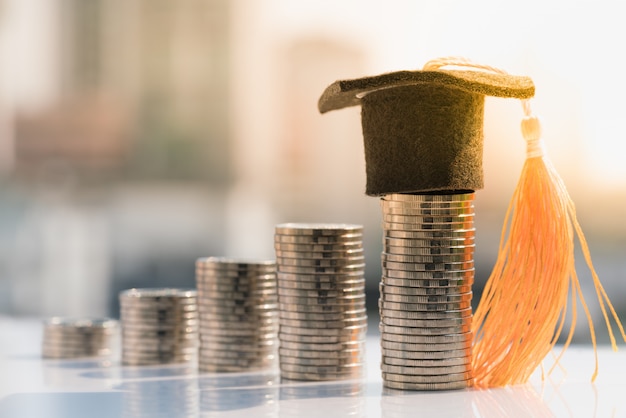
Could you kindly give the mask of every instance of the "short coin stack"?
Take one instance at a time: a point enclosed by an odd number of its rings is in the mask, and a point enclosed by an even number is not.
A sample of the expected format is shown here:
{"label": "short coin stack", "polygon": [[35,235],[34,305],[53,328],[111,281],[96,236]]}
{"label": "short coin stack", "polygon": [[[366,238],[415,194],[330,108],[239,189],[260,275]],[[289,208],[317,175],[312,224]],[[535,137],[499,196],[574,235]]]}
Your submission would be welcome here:
{"label": "short coin stack", "polygon": [[62,359],[96,357],[111,357],[118,341],[119,331],[118,321],[108,318],[70,318],[54,317],[44,321],[43,328],[42,357],[52,359]]}
{"label": "short coin stack", "polygon": [[365,307],[365,287],[364,270],[365,266],[362,242],[362,225],[288,223],[275,226],[275,247],[279,301],[280,328],[279,339],[279,358],[281,377],[290,380],[330,380],[355,378],[362,375],[365,352],[365,337],[367,329],[367,315]]}
{"label": "short coin stack", "polygon": [[244,372],[275,367],[277,354],[278,312],[278,300],[276,284],[276,264],[274,260],[247,260],[222,257],[206,257],[196,260],[196,282],[198,293],[200,320],[200,336],[199,369],[204,372]]}
{"label": "short coin stack", "polygon": [[178,363],[191,363],[197,360],[198,334],[197,296],[195,290],[170,288],[126,289],[119,294],[121,323],[122,327],[122,364],[135,366]]}
{"label": "short coin stack", "polygon": [[384,384],[387,388],[407,390],[439,390],[460,389],[470,386],[471,380],[472,309],[471,304],[474,269],[474,219],[473,193],[458,194],[392,194],[382,197],[383,229],[382,277],[379,304],[382,359],[381,367]]}

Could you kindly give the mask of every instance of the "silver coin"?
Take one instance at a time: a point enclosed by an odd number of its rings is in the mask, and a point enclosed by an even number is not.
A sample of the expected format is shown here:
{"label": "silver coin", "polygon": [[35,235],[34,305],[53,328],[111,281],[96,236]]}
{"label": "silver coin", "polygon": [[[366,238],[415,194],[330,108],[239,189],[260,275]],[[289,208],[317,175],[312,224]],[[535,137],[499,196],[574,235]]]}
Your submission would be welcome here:
{"label": "silver coin", "polygon": [[280,340],[280,348],[303,351],[315,351],[319,352],[324,351],[339,351],[349,349],[363,349],[365,346],[365,340],[359,340],[347,342],[331,343],[305,343]]}
{"label": "silver coin", "polygon": [[279,272],[277,275],[277,285],[280,287],[285,287],[282,283],[295,281],[298,282],[331,283],[343,283],[349,281],[359,280],[364,278],[364,274],[361,270],[356,272],[353,272],[337,274],[301,274],[285,273]]}
{"label": "silver coin", "polygon": [[111,345],[115,339],[113,337],[105,338],[67,338],[60,336],[47,336],[42,339],[42,344],[46,345],[64,347],[105,347]]}
{"label": "silver coin", "polygon": [[281,315],[280,321],[280,325],[286,327],[297,327],[311,329],[342,329],[346,327],[358,326],[367,324],[367,317],[333,320],[318,321],[316,320],[310,320],[288,319]]}
{"label": "silver coin", "polygon": [[473,250],[465,253],[457,254],[429,255],[416,255],[394,254],[383,252],[381,255],[381,264],[386,263],[393,262],[407,264],[425,264],[429,265],[436,264],[449,264],[470,262],[474,262],[474,255]]}
{"label": "silver coin", "polygon": [[349,249],[334,251],[319,251],[315,252],[295,251],[285,251],[280,249],[276,249],[275,252],[276,257],[282,259],[332,259],[330,260],[359,257],[363,257],[364,252],[363,248],[359,248],[355,249]]}
{"label": "silver coin", "polygon": [[383,385],[388,388],[404,391],[408,390],[417,391],[436,391],[459,390],[471,387],[471,380],[462,380],[460,381],[441,383],[410,383],[406,382],[384,381]]}
{"label": "silver coin", "polygon": [[321,329],[297,327],[285,326],[281,325],[279,329],[279,334],[304,335],[331,336],[336,336],[340,335],[345,336],[351,335],[358,339],[367,332],[367,325],[360,325],[336,329]]}
{"label": "silver coin", "polygon": [[417,320],[435,320],[464,319],[471,318],[472,314],[472,310],[470,306],[469,308],[454,310],[430,311],[418,311],[396,310],[389,308],[380,309],[380,315],[389,318]]}
{"label": "silver coin", "polygon": [[[258,275],[255,280],[251,280],[246,283],[240,283],[237,281],[222,280],[222,277],[207,277],[205,281],[203,277],[196,277],[196,287],[197,289],[201,287],[205,292],[209,291],[216,292],[249,292],[261,290],[261,291],[271,289],[276,286],[276,274],[259,277]],[[198,292],[198,297],[200,297],[200,292]]]}
{"label": "silver coin", "polygon": [[405,239],[436,239],[459,238],[470,238],[475,237],[475,229],[474,227],[462,230],[420,230],[422,231],[414,230],[383,230],[383,237]]}
{"label": "silver coin", "polygon": [[245,259],[211,256],[213,257],[201,257],[196,260],[196,266],[214,266],[228,268],[233,268],[247,270],[271,270],[275,265],[275,261],[268,259]]}
{"label": "silver coin", "polygon": [[466,349],[446,351],[414,351],[394,350],[381,348],[381,352],[382,356],[396,358],[414,360],[431,360],[440,359],[438,360],[462,357],[466,357],[471,358],[471,349]]}
{"label": "silver coin", "polygon": [[[456,325],[437,327],[438,326],[419,327],[403,325],[389,325],[381,322],[379,325],[379,329],[381,333],[397,334],[401,334],[413,336],[437,336],[453,334],[461,334],[471,332],[471,321],[467,321],[467,323],[460,325]],[[428,324],[431,324],[430,320]]]}
{"label": "silver coin", "polygon": [[356,257],[345,257],[333,259],[327,258],[291,258],[277,257],[278,269],[281,269],[285,266],[312,267],[339,267],[339,268],[364,265],[366,259],[362,256],[358,256]]}
{"label": "silver coin", "polygon": [[253,300],[263,301],[265,299],[277,296],[277,286],[268,287],[262,290],[257,289],[248,291],[224,291],[206,290],[202,285],[198,284],[198,290],[199,294],[198,301],[199,305],[209,303],[214,300],[225,299],[229,299],[238,301]]}
{"label": "silver coin", "polygon": [[474,222],[474,213],[467,213],[453,216],[449,215],[432,215],[416,214],[412,215],[402,214],[392,214],[384,212],[382,216],[383,221],[388,223],[409,224],[415,225],[430,224],[444,224]]}
{"label": "silver coin", "polygon": [[426,376],[414,375],[407,375],[383,372],[382,376],[385,381],[390,381],[410,383],[447,383],[472,379],[472,373],[468,371],[464,372],[458,373],[452,373],[441,375],[430,375]]}
{"label": "silver coin", "polygon": [[274,242],[278,244],[286,243],[287,244],[309,244],[313,243],[326,244],[348,244],[363,241],[363,233],[345,233],[347,234],[327,235],[290,235],[274,234]]}
{"label": "silver coin", "polygon": [[362,376],[363,372],[361,368],[360,368],[343,373],[302,373],[285,371],[281,371],[280,374],[281,378],[297,381],[324,381],[333,380],[354,379],[358,378]]}
{"label": "silver coin", "polygon": [[474,205],[471,204],[460,207],[421,207],[417,207],[404,204],[397,202],[393,202],[381,201],[382,214],[404,215],[413,216],[457,216],[461,215],[474,214]]}
{"label": "silver coin", "polygon": [[385,287],[381,286],[379,287],[380,293],[380,299],[387,302],[406,303],[413,304],[417,303],[422,304],[428,304],[468,302],[472,300],[472,293],[470,292],[461,294],[449,295],[411,295],[388,293],[384,291]]}
{"label": "silver coin", "polygon": [[207,362],[221,363],[222,364],[234,363],[235,359],[242,361],[245,360],[249,361],[264,358],[274,358],[276,351],[276,346],[264,350],[252,351],[231,350],[213,349],[206,349],[202,346],[199,350],[199,358]]}
{"label": "silver coin", "polygon": [[226,299],[213,299],[203,298],[202,303],[198,309],[201,312],[202,307],[206,307],[209,302],[211,306],[218,306],[226,308],[231,307],[233,308],[238,307],[254,307],[258,310],[265,310],[274,309],[277,302],[275,296],[266,296],[267,302],[252,299],[252,298],[240,300]]}
{"label": "silver coin", "polygon": [[201,323],[199,330],[200,335],[230,336],[240,336],[263,335],[269,333],[276,332],[276,325],[273,324],[268,326],[248,327],[237,327],[233,328],[220,323],[220,321],[209,321],[209,324]]}
{"label": "silver coin", "polygon": [[365,286],[351,288],[331,289],[319,289],[313,290],[299,289],[279,288],[279,297],[281,301],[284,296],[316,298],[336,298],[358,296],[364,294]]}
{"label": "silver coin", "polygon": [[[402,254],[415,256],[420,255],[424,256],[443,255],[473,254],[475,249],[475,244],[464,245],[428,246],[423,247],[419,246],[411,246],[409,242],[414,240],[398,239],[384,239],[383,242],[384,246],[383,247],[384,253],[391,254]],[[402,244],[400,245],[390,245],[393,244]]]}
{"label": "silver coin", "polygon": [[[201,372],[210,373],[237,372],[245,372],[268,368],[272,366],[272,361],[257,361],[253,362],[248,362],[244,364],[226,365],[206,363],[199,363],[199,369]],[[205,392],[201,392],[204,394]],[[203,411],[205,410],[203,407]]]}
{"label": "silver coin", "polygon": [[222,320],[226,322],[246,322],[259,323],[263,321],[278,319],[278,310],[255,311],[253,310],[246,312],[237,311],[236,309],[230,312],[226,311],[211,311],[209,306],[206,311],[201,311],[200,314],[201,315],[200,319],[202,323],[206,320],[211,321],[217,321]]}
{"label": "silver coin", "polygon": [[196,296],[196,291],[192,289],[164,288],[133,288],[121,291],[119,294],[120,299],[136,302],[146,301],[148,303],[162,302],[166,303],[170,301],[174,301],[177,303],[184,303],[189,300],[191,304]]}
{"label": "silver coin", "polygon": [[383,221],[381,226],[386,230],[413,231],[453,231],[466,230],[474,227],[473,221],[454,222],[446,223],[422,223],[418,224],[389,222]]}
{"label": "silver coin", "polygon": [[437,367],[423,367],[403,366],[391,365],[382,363],[381,366],[381,371],[385,373],[397,374],[401,374],[413,376],[425,376],[440,375],[460,374],[471,373],[469,364],[451,366]]}
{"label": "silver coin", "polygon": [[415,202],[450,202],[473,201],[475,196],[474,192],[467,192],[469,193],[431,194],[415,194],[397,193],[387,194],[381,197],[381,200],[388,201]]}
{"label": "silver coin", "polygon": [[[351,334],[347,335],[343,335],[340,333],[334,336],[305,335],[293,335],[282,332],[278,334],[279,340],[289,342],[309,344],[312,343],[316,344],[325,343],[334,343],[332,344],[341,343],[355,341],[355,336]],[[366,334],[363,332],[363,336]]]}
{"label": "silver coin", "polygon": [[364,288],[365,284],[365,278],[359,278],[354,280],[347,280],[339,283],[337,282],[318,282],[306,281],[284,280],[280,280],[279,287],[282,289],[315,290],[334,290],[345,289]]}
{"label": "silver coin", "polygon": [[470,246],[475,244],[475,236],[470,236],[468,237],[458,237],[436,238],[405,238],[383,237],[382,242],[384,246],[413,247],[434,248],[443,247]]}
{"label": "silver coin", "polygon": [[49,330],[60,329],[72,332],[81,332],[84,330],[88,330],[92,332],[99,330],[103,332],[107,330],[116,329],[119,327],[119,321],[106,317],[86,317],[82,318],[58,317],[59,316],[45,319],[43,323],[44,328]]}
{"label": "silver coin", "polygon": [[151,350],[136,348],[128,349],[123,346],[122,355],[124,359],[157,359],[161,358],[184,357],[189,357],[197,355],[198,347],[191,347],[171,349],[162,349],[156,348]]}
{"label": "silver coin", "polygon": [[183,314],[152,312],[139,312],[135,310],[129,310],[123,307],[120,311],[120,316],[122,323],[122,327],[129,324],[150,325],[148,326],[157,325],[174,325],[184,323],[193,323],[198,320],[199,316],[198,311],[194,311],[190,313]]}
{"label": "silver coin", "polygon": [[443,303],[411,303],[393,302],[382,299],[379,299],[379,308],[385,311],[404,311],[408,312],[412,315],[415,314],[419,315],[423,313],[433,313],[437,315],[442,312],[454,312],[455,314],[471,307],[471,300],[457,302]]}
{"label": "silver coin", "polygon": [[[434,284],[428,286],[418,285],[414,287],[446,287],[453,286],[452,282],[456,281],[456,285],[472,284],[473,282],[475,271],[473,267],[465,270],[431,271],[406,271],[390,269],[383,269],[382,283],[399,286],[412,287],[408,284],[412,282],[429,281]],[[436,285],[437,281],[445,282],[449,280],[450,284],[449,286]],[[388,279],[401,279],[399,280],[386,280]]]}
{"label": "silver coin", "polygon": [[409,343],[389,341],[383,339],[381,342],[381,347],[385,349],[407,351],[445,351],[464,350],[471,349],[472,343],[471,339],[462,342],[444,343]]}
{"label": "silver coin", "polygon": [[286,273],[323,274],[336,274],[353,273],[360,272],[364,273],[365,266],[364,262],[360,264],[352,264],[344,266],[328,267],[315,267],[293,266],[278,264],[278,271],[282,273]]}
{"label": "silver coin", "polygon": [[211,342],[203,341],[201,347],[201,352],[216,350],[232,351],[252,353],[258,353],[260,352],[265,353],[278,347],[278,341],[269,341],[264,344],[257,343],[254,345],[247,346],[239,344],[215,343]]}
{"label": "silver coin", "polygon": [[[412,264],[410,263],[398,263],[397,267],[395,267],[391,264],[388,268],[396,270],[405,270],[409,269],[416,270],[424,270],[428,271],[433,270],[466,270],[474,267],[474,263],[471,261],[464,261],[459,263],[436,263],[430,262],[418,264],[417,262],[413,269],[412,266],[406,266],[401,264]],[[385,247],[385,254],[381,257],[384,259],[387,254],[395,254],[415,256],[419,255],[424,256],[448,255],[463,254],[468,254],[467,248],[457,248],[447,247],[445,251],[449,251],[445,254],[424,254],[428,249],[421,247],[393,247],[390,245]],[[445,264],[442,266],[432,267],[431,264]],[[392,261],[383,261],[385,263],[395,263]],[[454,250],[458,250],[458,252],[454,252]],[[469,254],[474,254],[470,252]]]}
{"label": "silver coin", "polygon": [[454,358],[440,359],[418,359],[414,360],[382,356],[382,364],[406,367],[435,368],[434,369],[456,366],[463,366],[471,369],[471,357],[467,356]]}
{"label": "silver coin", "polygon": [[398,208],[416,210],[425,210],[432,209],[436,210],[457,209],[465,210],[469,211],[474,209],[474,201],[442,202],[416,202],[385,200],[381,199],[380,204],[381,210],[384,212],[391,208]]}
{"label": "silver coin", "polygon": [[472,318],[471,316],[460,318],[432,319],[431,318],[425,319],[408,319],[388,316],[387,313],[381,315],[380,323],[387,325],[416,328],[446,328],[459,327],[467,325],[471,325]]}
{"label": "silver coin", "polygon": [[220,302],[219,304],[212,300],[207,300],[202,304],[200,305],[199,310],[201,317],[206,314],[214,315],[227,314],[264,314],[276,311],[278,306],[278,300],[277,295],[264,301],[245,301],[239,304],[233,302],[232,300],[230,305]]}
{"label": "silver coin", "polygon": [[356,310],[346,310],[338,312],[327,312],[323,313],[307,312],[297,312],[281,310],[279,313],[280,318],[303,320],[311,321],[309,320],[329,321],[347,319],[367,318],[367,309],[358,309]]}
{"label": "silver coin", "polygon": [[381,255],[381,264],[390,269],[394,269],[394,265],[389,263],[398,263],[401,267],[397,270],[403,270],[416,271],[410,268],[413,266],[421,266],[425,265],[429,266],[436,265],[456,265],[460,263],[474,262],[473,250],[465,253],[455,254],[431,255],[414,255],[394,254],[383,252]]}
{"label": "silver coin", "polygon": [[279,356],[284,356],[308,358],[339,358],[344,359],[357,358],[363,355],[364,351],[364,346],[359,346],[355,348],[348,348],[337,350],[325,350],[321,351],[317,350],[308,350],[302,351],[298,349],[290,349],[280,345],[278,350]]}
{"label": "silver coin", "polygon": [[[380,294],[391,295],[413,296],[428,297],[432,296],[436,299],[439,297],[444,298],[447,296],[455,297],[454,296],[464,295],[472,292],[472,288],[471,284],[452,287],[436,287],[396,286],[380,282],[379,285],[379,290]],[[386,282],[395,280],[387,278]],[[395,279],[396,280],[407,281],[407,279]],[[417,283],[411,281],[410,284],[419,284]]]}
{"label": "silver coin", "polygon": [[278,303],[278,293],[275,288],[273,293],[269,293],[262,296],[236,297],[231,297],[229,293],[224,293],[223,299],[208,296],[201,299],[198,308],[199,313],[204,308],[211,307],[215,307],[224,311],[234,307],[245,307],[249,308],[257,306],[262,307],[267,307],[267,305],[274,305]]}
{"label": "silver coin", "polygon": [[201,324],[222,322],[227,323],[247,323],[251,326],[256,325],[258,326],[263,325],[270,325],[278,322],[278,312],[272,312],[272,315],[265,315],[261,316],[252,314],[233,314],[229,315],[225,314],[221,315],[211,315],[207,314],[202,320]]}
{"label": "silver coin", "polygon": [[354,303],[334,304],[329,304],[315,305],[317,304],[308,305],[300,303],[288,303],[280,302],[279,305],[281,312],[288,312],[311,313],[321,314],[330,313],[341,313],[347,311],[353,311],[363,309],[365,309],[365,299],[364,297]]}
{"label": "silver coin", "polygon": [[353,365],[357,364],[362,365],[365,359],[365,355],[357,356],[350,358],[327,358],[323,357],[317,358],[305,358],[298,356],[291,356],[281,355],[279,360],[281,364],[289,364],[297,366],[309,367],[322,366],[340,366],[338,367]]}
{"label": "silver coin", "polygon": [[282,235],[311,235],[318,236],[333,235],[349,233],[351,234],[363,232],[363,226],[355,224],[331,223],[283,223],[275,226],[275,233]]}
{"label": "silver coin", "polygon": [[319,306],[326,305],[339,305],[348,307],[360,304],[365,302],[365,295],[362,293],[354,295],[348,295],[340,297],[304,297],[281,295],[279,299],[279,307],[285,305],[299,305],[306,306],[315,305]]}
{"label": "silver coin", "polygon": [[275,269],[270,272],[256,273],[232,271],[219,271],[207,269],[201,270],[196,267],[195,274],[196,282],[205,283],[218,283],[222,285],[254,285],[258,282],[261,282],[274,280],[276,272]]}
{"label": "silver coin", "polygon": [[290,363],[286,363],[280,362],[280,369],[281,371],[300,373],[331,374],[335,374],[352,373],[354,369],[362,369],[363,365],[362,363],[351,363],[343,365],[337,365],[321,366],[317,365],[313,366],[308,366]]}
{"label": "silver coin", "polygon": [[269,317],[271,318],[257,320],[248,322],[238,321],[227,321],[221,318],[213,320],[208,318],[201,321],[200,328],[207,328],[240,329],[247,329],[270,328],[274,325],[278,323],[278,317]]}
{"label": "silver coin", "polygon": [[276,333],[259,334],[250,336],[239,336],[235,337],[206,334],[201,333],[199,336],[200,343],[206,342],[209,343],[220,343],[231,344],[250,345],[254,345],[258,343],[262,345],[270,342],[271,341],[277,341],[279,335]]}
{"label": "silver coin", "polygon": [[363,250],[363,242],[345,243],[341,243],[323,244],[319,243],[303,244],[275,243],[274,247],[275,251],[300,252],[309,253],[328,252],[330,253],[354,250]]}
{"label": "silver coin", "polygon": [[381,340],[393,342],[415,344],[443,344],[465,342],[473,340],[473,333],[470,332],[441,335],[417,335],[381,332]]}

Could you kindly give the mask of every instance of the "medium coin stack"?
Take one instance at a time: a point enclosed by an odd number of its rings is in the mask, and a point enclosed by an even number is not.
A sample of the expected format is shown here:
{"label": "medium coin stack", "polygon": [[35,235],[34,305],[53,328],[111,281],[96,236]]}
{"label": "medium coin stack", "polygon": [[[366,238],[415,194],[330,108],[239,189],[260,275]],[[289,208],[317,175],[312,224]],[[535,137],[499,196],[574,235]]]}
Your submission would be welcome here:
{"label": "medium coin stack", "polygon": [[281,375],[283,379],[317,381],[355,378],[362,375],[365,352],[365,337],[367,329],[367,315],[365,305],[364,259],[362,241],[362,225],[288,223],[275,226],[275,247],[279,301],[280,328],[279,337],[279,360]]}
{"label": "medium coin stack", "polygon": [[121,324],[122,328],[122,364],[135,366],[177,363],[191,363],[197,359],[198,335],[198,319],[196,290],[169,288],[124,289],[119,295]]}
{"label": "medium coin stack", "polygon": [[446,390],[467,388],[471,383],[471,355],[472,333],[471,287],[474,276],[474,218],[473,193],[457,194],[390,194],[381,198],[383,217],[383,234],[382,275],[379,304],[382,358],[381,367],[384,384],[388,388],[406,390]]}
{"label": "medium coin stack", "polygon": [[53,317],[44,321],[43,328],[42,357],[50,359],[61,359],[95,357],[109,357],[113,354],[119,333],[118,321],[108,318],[71,318]]}
{"label": "medium coin stack", "polygon": [[276,284],[276,264],[274,260],[246,260],[221,257],[207,257],[196,260],[196,283],[198,292],[200,320],[200,336],[199,369],[205,372],[243,372],[274,367],[276,362],[278,323],[278,300]]}

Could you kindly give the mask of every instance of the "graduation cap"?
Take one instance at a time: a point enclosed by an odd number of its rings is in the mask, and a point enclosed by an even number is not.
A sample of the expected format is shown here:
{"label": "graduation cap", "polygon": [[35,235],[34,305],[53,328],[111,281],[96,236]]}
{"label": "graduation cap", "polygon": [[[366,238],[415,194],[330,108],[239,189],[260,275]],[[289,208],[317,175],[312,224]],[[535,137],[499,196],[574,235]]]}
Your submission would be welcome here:
{"label": "graduation cap", "polygon": [[365,150],[366,170],[366,194],[373,196],[396,193],[468,191],[483,188],[483,171],[482,167],[484,99],[486,95],[492,96],[525,99],[533,97],[535,89],[532,80],[528,77],[471,70],[433,70],[427,71],[403,71],[388,73],[377,76],[335,82],[326,89],[319,100],[318,106],[321,113],[350,106],[362,105],[362,126]]}
{"label": "graduation cap", "polygon": [[[511,75],[493,67],[473,63],[463,58],[449,57],[429,61],[421,71],[398,71],[371,77],[337,81],[327,87],[319,99],[318,108],[321,113],[360,104],[366,164],[366,194],[372,196],[395,194],[457,194],[471,192],[483,188],[482,160],[484,96],[522,99],[523,109],[522,134],[527,143],[527,155],[518,184],[513,194],[503,227],[502,240],[496,262],[474,315],[472,361],[474,384],[480,388],[525,383],[558,341],[568,309],[579,300],[584,306],[595,350],[595,335],[590,315],[583,298],[574,263],[574,240],[577,235],[592,277],[614,350],[616,346],[609,320],[609,310],[626,342],[626,334],[593,268],[587,244],[577,219],[574,204],[557,172],[544,154],[539,121],[532,113],[528,99],[534,96],[535,87],[531,77]],[[563,351],[572,339],[576,317],[574,310],[572,322]]]}

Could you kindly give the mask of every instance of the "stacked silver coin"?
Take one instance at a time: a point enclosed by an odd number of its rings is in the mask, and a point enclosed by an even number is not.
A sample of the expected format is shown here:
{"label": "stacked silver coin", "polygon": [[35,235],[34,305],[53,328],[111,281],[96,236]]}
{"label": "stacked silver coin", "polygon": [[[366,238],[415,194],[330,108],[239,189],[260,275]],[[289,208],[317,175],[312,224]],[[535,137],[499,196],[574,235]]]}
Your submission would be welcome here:
{"label": "stacked silver coin", "polygon": [[196,361],[198,346],[198,327],[197,296],[195,290],[191,290],[171,288],[124,289],[119,295],[122,332],[122,362],[126,365],[148,365],[178,363],[191,363]]}
{"label": "stacked silver coin", "polygon": [[246,260],[221,257],[207,257],[196,260],[196,280],[200,317],[200,336],[199,369],[205,372],[242,372],[275,367],[277,354],[278,312],[278,300],[276,282],[276,264],[274,260]]}
{"label": "stacked silver coin", "polygon": [[380,198],[383,215],[383,234],[382,275],[379,304],[382,358],[381,367],[384,384],[387,388],[407,390],[446,390],[467,388],[471,383],[472,310],[471,305],[472,294],[471,287],[474,277],[474,193],[434,195],[392,194]]}
{"label": "stacked silver coin", "polygon": [[363,229],[361,225],[289,223],[275,226],[275,247],[279,301],[280,328],[279,339],[279,364],[282,378],[294,380],[324,380],[347,379],[362,376],[365,353],[365,337],[367,329],[367,317],[365,302],[364,258],[362,240]]}
{"label": "stacked silver coin", "polygon": [[108,318],[73,318],[53,317],[43,321],[42,358],[59,359],[97,357],[111,357],[115,351],[119,336],[119,326],[118,321]]}

